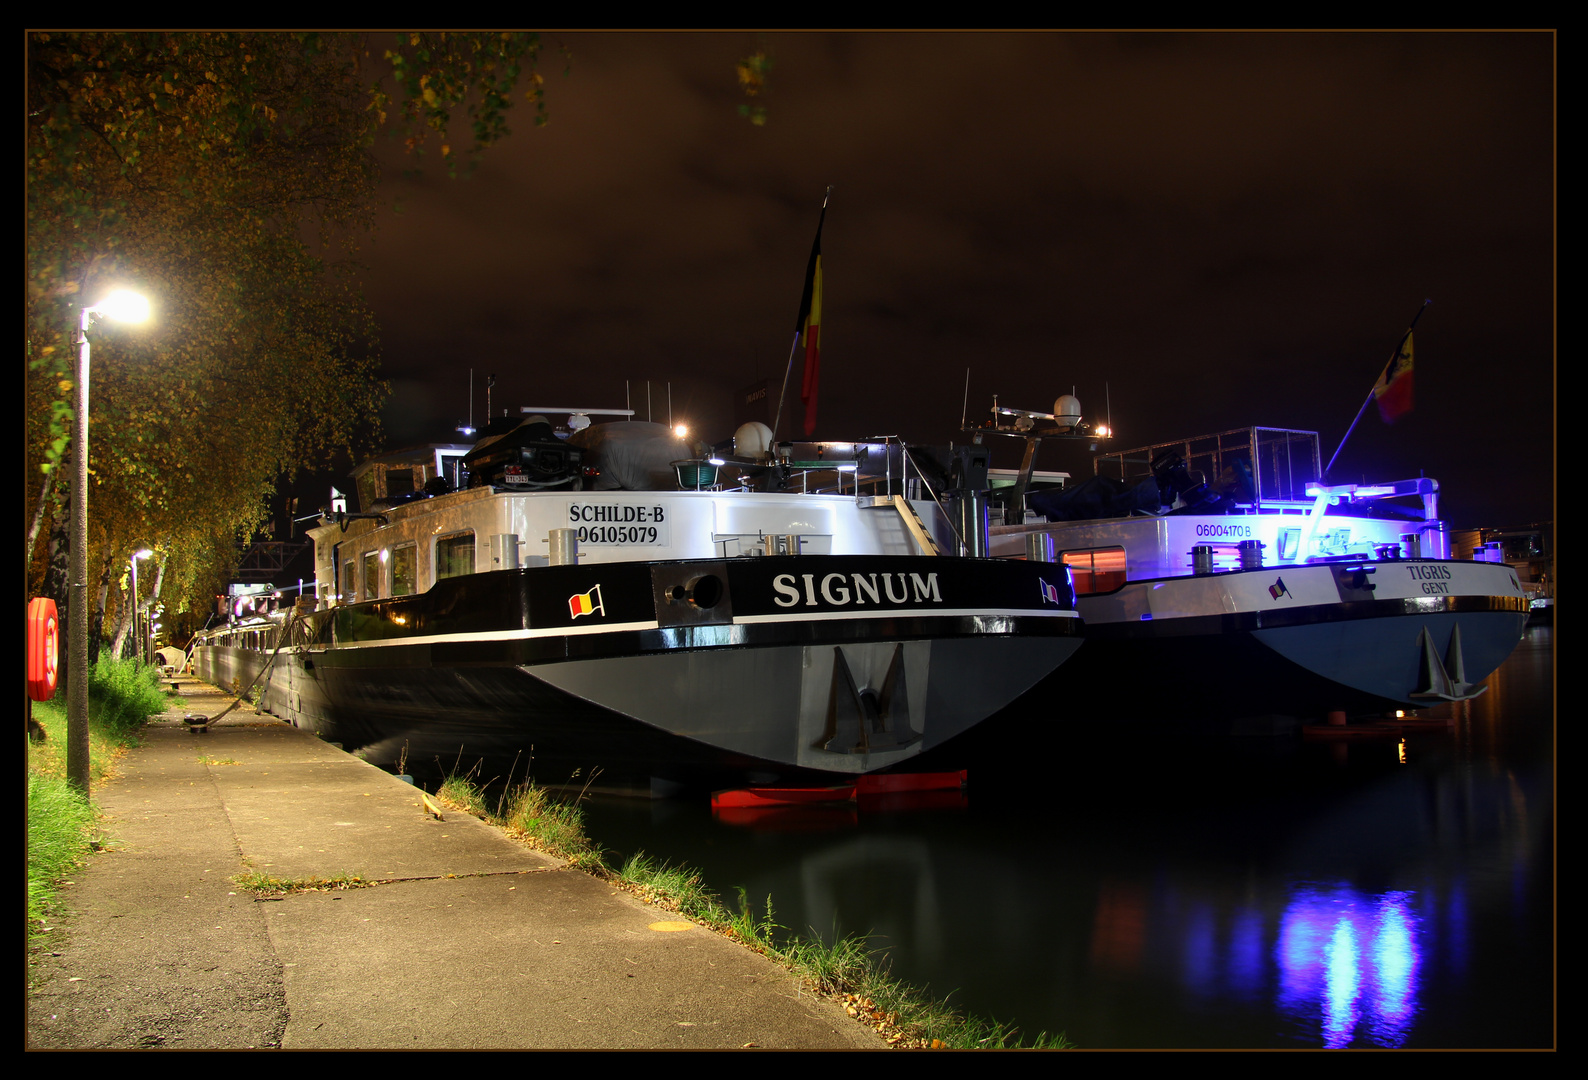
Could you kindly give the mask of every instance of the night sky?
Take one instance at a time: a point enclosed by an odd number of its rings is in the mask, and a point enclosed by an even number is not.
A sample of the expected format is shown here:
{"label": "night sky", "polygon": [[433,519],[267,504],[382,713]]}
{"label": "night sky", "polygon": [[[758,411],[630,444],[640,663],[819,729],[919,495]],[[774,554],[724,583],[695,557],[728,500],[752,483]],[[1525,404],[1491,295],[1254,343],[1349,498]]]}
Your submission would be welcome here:
{"label": "night sky", "polygon": [[[472,179],[405,176],[401,153],[384,148],[386,216],[363,256],[393,398],[384,419],[390,446],[449,439],[469,410],[469,368],[475,368],[475,422],[485,418],[484,376],[496,373],[495,412],[532,404],[622,408],[628,379],[643,415],[646,379],[660,420],[671,382],[674,413],[712,442],[732,435],[732,392],[758,379],[782,377],[824,188],[834,186],[824,232],[825,312],[819,439],[891,434],[926,443],[965,439],[958,431],[968,367],[971,414],[982,416],[992,401],[1044,411],[1073,386],[1090,421],[1113,419],[1116,449],[1254,424],[1319,430],[1327,460],[1423,299],[1434,299],[1416,328],[1416,408],[1391,427],[1370,408],[1331,477],[1337,482],[1436,476],[1453,526],[1514,525],[1554,516],[1554,37],[1549,34],[546,34],[547,128],[515,109],[513,136],[486,155]],[[741,119],[734,63],[764,45],[772,60],[765,127]],[[1045,444],[1038,466],[1091,474],[1080,448]],[[995,465],[1016,465],[1019,447],[1001,440]]]}

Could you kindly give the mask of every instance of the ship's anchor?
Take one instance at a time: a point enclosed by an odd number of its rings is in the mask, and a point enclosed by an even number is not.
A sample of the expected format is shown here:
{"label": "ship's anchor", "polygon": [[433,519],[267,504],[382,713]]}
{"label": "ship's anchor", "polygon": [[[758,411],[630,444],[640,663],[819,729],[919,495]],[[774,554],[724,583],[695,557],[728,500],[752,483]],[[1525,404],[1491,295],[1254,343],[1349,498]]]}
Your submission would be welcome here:
{"label": "ship's anchor", "polygon": [[1423,689],[1410,694],[1412,698],[1457,701],[1471,700],[1488,690],[1488,685],[1466,682],[1459,627],[1458,623],[1453,628],[1445,661],[1441,663],[1426,625],[1422,630],[1419,641],[1423,652]]}
{"label": "ship's anchor", "polygon": [[922,737],[910,729],[908,699],[902,642],[896,647],[881,689],[858,687],[842,648],[836,647],[825,730],[813,748],[845,753],[866,753],[900,749]]}

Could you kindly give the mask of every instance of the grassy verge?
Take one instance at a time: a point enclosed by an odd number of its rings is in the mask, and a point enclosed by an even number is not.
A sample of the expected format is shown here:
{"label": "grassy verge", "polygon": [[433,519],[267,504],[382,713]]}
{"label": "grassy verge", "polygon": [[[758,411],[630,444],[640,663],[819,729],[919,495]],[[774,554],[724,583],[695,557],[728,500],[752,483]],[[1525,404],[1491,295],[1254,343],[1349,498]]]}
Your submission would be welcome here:
{"label": "grassy verge", "polygon": [[[97,833],[97,815],[90,803],[66,783],[67,706],[64,689],[52,701],[32,703],[32,716],[44,730],[45,741],[28,745],[27,883],[27,923],[31,936],[46,926],[58,900],[58,885],[102,842]],[[157,671],[129,660],[115,661],[103,658],[90,673],[89,706],[90,784],[96,788],[111,774],[116,760],[137,742],[137,732],[150,717],[166,710],[173,698],[158,687]]]}
{"label": "grassy verge", "polygon": [[479,786],[467,777],[452,776],[445,781],[438,792],[439,798],[445,803],[497,825],[515,837],[584,869],[606,871],[602,851],[585,834],[583,812],[577,804],[559,800],[533,784],[521,784],[506,790],[493,803]]}
{"label": "grassy verge", "polygon": [[966,1014],[889,974],[887,958],[856,937],[845,937],[832,944],[795,936],[776,923],[770,897],[764,912],[753,911],[741,889],[736,908],[728,909],[693,870],[658,862],[639,852],[615,870],[606,864],[601,849],[584,834],[582,810],[574,803],[561,802],[533,785],[520,785],[492,801],[470,778],[454,776],[445,782],[437,795],[446,803],[493,823],[535,846],[624,887],[646,901],[688,917],[759,952],[796,973],[811,989],[837,999],[851,1016],[869,1025],[895,1046],[967,1049],[986,1048],[1071,1048],[1064,1036],[1044,1033],[1024,1042],[1016,1028]]}

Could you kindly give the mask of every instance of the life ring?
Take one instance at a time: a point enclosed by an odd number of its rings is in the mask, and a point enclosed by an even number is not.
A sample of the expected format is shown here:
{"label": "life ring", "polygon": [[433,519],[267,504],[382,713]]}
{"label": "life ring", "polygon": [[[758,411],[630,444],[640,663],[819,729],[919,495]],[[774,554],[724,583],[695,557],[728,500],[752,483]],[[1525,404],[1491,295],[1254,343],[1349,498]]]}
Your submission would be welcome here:
{"label": "life ring", "polygon": [[59,660],[59,635],[57,609],[52,599],[40,597],[30,601],[28,611],[27,657],[27,681],[29,697],[36,701],[46,701],[54,696],[58,682]]}

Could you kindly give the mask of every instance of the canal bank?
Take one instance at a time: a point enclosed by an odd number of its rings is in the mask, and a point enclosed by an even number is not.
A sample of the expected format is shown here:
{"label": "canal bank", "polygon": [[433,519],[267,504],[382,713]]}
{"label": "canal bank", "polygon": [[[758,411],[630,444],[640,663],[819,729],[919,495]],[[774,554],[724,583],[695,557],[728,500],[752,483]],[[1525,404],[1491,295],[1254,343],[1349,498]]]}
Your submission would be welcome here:
{"label": "canal bank", "polygon": [[[153,723],[96,799],[113,843],[62,890],[71,913],[36,945],[29,976],[27,1035],[31,1048],[740,1048],[860,1049],[885,1047],[881,1038],[845,1015],[839,1004],[804,993],[789,972],[750,951],[542,855],[463,813],[428,814],[416,789],[288,725],[256,713],[237,711],[195,736],[174,712]],[[355,877],[378,884],[356,889],[256,895],[232,880],[250,871],[280,879]],[[211,687],[183,686],[188,711],[217,715],[230,700]]]}

